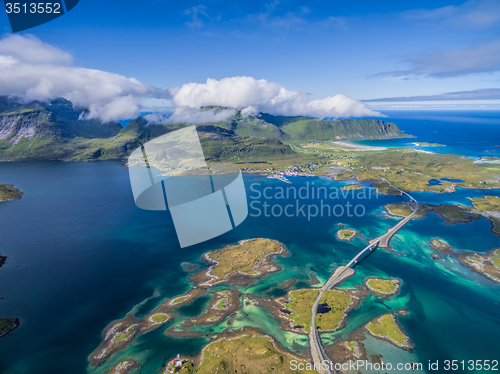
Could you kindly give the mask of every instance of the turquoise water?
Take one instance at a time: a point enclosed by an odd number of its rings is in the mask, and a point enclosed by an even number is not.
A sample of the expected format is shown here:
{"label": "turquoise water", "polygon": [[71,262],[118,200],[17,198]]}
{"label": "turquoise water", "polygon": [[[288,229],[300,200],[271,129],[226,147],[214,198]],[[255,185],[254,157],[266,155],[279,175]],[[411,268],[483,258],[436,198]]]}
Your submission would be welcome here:
{"label": "turquoise water", "polygon": [[[145,361],[141,374],[156,374],[167,360],[178,353],[192,355],[199,352],[210,336],[226,329],[235,330],[245,326],[255,326],[275,337],[282,346],[297,353],[308,348],[307,337],[280,330],[277,321],[264,309],[248,300],[248,294],[278,298],[286,293],[279,287],[293,277],[299,280],[292,288],[309,287],[312,273],[325,282],[333,269],[351,259],[367,242],[395,224],[397,218],[384,219],[383,205],[400,201],[401,197],[372,195],[370,199],[353,199],[352,194],[330,203],[343,205],[347,202],[364,205],[365,216],[319,217],[248,217],[242,225],[218,238],[180,250],[169,212],[141,211],[134,204],[128,180],[128,171],[118,162],[107,162],[72,164],[57,162],[39,163],[0,163],[0,182],[15,184],[26,193],[22,200],[0,204],[0,252],[9,259],[0,270],[0,315],[5,316],[21,316],[23,323],[15,332],[0,340],[0,372],[10,374],[88,373],[87,357],[100,343],[102,330],[112,321],[121,318],[132,310],[138,316],[146,315],[165,299],[187,292],[191,286],[181,266],[183,262],[200,263],[201,253],[247,238],[266,237],[284,242],[292,255],[276,259],[282,269],[239,289],[242,294],[242,310],[214,327],[196,327],[204,336],[193,338],[175,338],[164,336],[165,327],[181,325],[183,319],[201,313],[209,301],[208,297],[203,297],[182,308],[178,317],[167,325],[140,336],[125,350],[118,353],[95,372],[102,373],[125,356]],[[398,277],[403,281],[400,295],[384,299],[369,297],[349,314],[347,326],[342,330],[322,337],[325,344],[334,343],[378,315],[404,307],[410,310],[410,315],[398,318],[417,348],[410,354],[373,339],[366,341],[370,351],[384,353],[393,360],[408,360],[425,363],[429,360],[461,359],[500,359],[500,287],[452,259],[431,260],[429,239],[441,237],[460,252],[475,251],[483,253],[500,246],[500,239],[490,232],[491,224],[485,218],[448,226],[437,214],[430,213],[426,218],[410,221],[390,242],[396,253],[378,249],[356,267],[357,274],[343,283],[342,288],[357,287],[368,276]],[[418,202],[433,204],[450,203],[470,204],[468,198],[488,194],[500,196],[500,191],[458,190],[452,194],[413,193]],[[339,187],[346,183],[317,178],[291,178],[294,187],[316,186]],[[250,202],[254,193],[250,188],[253,183],[260,183],[261,187],[288,187],[284,183],[252,175],[244,175]],[[335,237],[339,222],[359,231],[363,235],[350,242],[340,242]],[[268,203],[283,206],[294,201],[271,199]],[[304,204],[319,204],[319,198],[305,199]]]}

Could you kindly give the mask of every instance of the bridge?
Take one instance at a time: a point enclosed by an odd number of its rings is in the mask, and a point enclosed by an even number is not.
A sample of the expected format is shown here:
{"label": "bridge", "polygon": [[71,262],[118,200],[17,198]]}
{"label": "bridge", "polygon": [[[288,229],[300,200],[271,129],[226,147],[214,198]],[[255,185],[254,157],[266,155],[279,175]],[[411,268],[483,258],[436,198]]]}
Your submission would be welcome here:
{"label": "bridge", "polygon": [[[319,303],[325,291],[334,286],[341,278],[348,269],[352,271],[349,267],[353,264],[357,264],[361,256],[368,251],[372,251],[379,246],[383,248],[387,248],[390,240],[403,226],[413,218],[417,211],[419,206],[418,202],[411,196],[407,193],[393,186],[390,182],[383,178],[380,178],[401,193],[409,197],[414,206],[410,206],[413,212],[387,231],[386,233],[379,237],[370,241],[368,246],[362,250],[348,263],[345,266],[337,268],[321,289],[319,294],[312,308],[312,314],[311,329],[309,335],[309,342],[311,354],[313,359],[314,367],[322,374],[332,374],[331,368],[335,367],[331,360],[327,355],[322,345],[321,339],[316,327],[316,316]],[[335,374],[336,369],[332,369]]]}

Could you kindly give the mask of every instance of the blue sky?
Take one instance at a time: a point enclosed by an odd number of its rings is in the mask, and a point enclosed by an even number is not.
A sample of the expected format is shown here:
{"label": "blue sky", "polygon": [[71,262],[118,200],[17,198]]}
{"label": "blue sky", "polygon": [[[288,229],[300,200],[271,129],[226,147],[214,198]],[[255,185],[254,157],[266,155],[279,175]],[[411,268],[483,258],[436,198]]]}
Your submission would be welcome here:
{"label": "blue sky", "polygon": [[[458,1],[307,1],[250,1],[246,2],[210,1],[99,1],[81,0],[79,4],[68,14],[53,21],[22,33],[35,35],[43,41],[72,54],[77,66],[96,69],[136,78],[143,83],[164,89],[190,82],[204,82],[208,78],[218,79],[243,75],[280,83],[288,89],[308,92],[313,99],[341,93],[359,100],[398,97],[436,95],[444,93],[500,88],[500,2],[496,0]],[[5,34],[11,33],[6,14],[0,15],[0,29]],[[500,98],[498,91],[492,90],[491,97],[480,96],[482,100]]]}

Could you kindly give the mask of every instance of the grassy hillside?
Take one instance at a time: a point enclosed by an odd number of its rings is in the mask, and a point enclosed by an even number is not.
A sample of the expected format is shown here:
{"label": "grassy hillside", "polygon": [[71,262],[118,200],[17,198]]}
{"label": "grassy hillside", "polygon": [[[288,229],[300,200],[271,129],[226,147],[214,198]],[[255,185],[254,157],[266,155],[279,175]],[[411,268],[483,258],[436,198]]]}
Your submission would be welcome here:
{"label": "grassy hillside", "polygon": [[388,123],[379,120],[365,119],[324,120],[308,117],[296,117],[278,116],[262,113],[257,116],[251,115],[245,117],[238,113],[226,123],[217,123],[217,125],[234,131],[237,135],[244,136],[267,137],[276,138],[288,143],[303,143],[315,141],[334,140],[350,140],[394,138],[407,137],[394,123]]}
{"label": "grassy hillside", "polygon": [[235,162],[248,161],[257,161],[286,158],[296,153],[288,146],[277,139],[234,135],[226,134],[216,131],[202,131],[198,128],[202,148],[206,159],[210,161],[231,161]]}
{"label": "grassy hillside", "polygon": [[[131,121],[123,129],[117,122],[103,123],[97,120],[86,120],[86,109],[75,108],[68,100],[60,99],[45,103],[36,101],[25,105],[5,97],[0,97],[0,160],[37,160],[58,159],[72,161],[82,161],[112,159],[125,159],[136,148],[154,138],[190,125],[183,123],[170,124],[158,123],[150,123],[144,118],[140,117]],[[305,117],[284,117],[265,114],[244,116],[239,111],[226,121],[198,124],[197,127],[205,156],[207,160],[217,162],[252,162],[295,158],[296,152],[286,144],[304,143],[323,140],[388,138],[405,136],[394,124],[368,119],[355,119],[336,121],[321,120]]]}
{"label": "grassy hillside", "polygon": [[365,119],[354,119],[335,121],[312,119],[301,119],[285,125],[281,129],[286,134],[285,139],[291,142],[318,141],[335,139],[340,140],[382,139],[387,138],[396,138],[405,136],[395,124],[377,120]]}
{"label": "grassy hillside", "polygon": [[282,352],[275,347],[271,338],[264,336],[253,336],[243,335],[238,337],[229,339],[221,339],[211,343],[204,350],[202,358],[203,360],[197,369],[196,373],[244,373],[249,374],[280,373],[284,374],[293,373],[317,373],[317,371],[306,368],[301,370],[296,370],[298,362],[305,368],[305,362],[295,359],[292,364],[294,357]]}
{"label": "grassy hillside", "polygon": [[281,130],[283,134],[282,139],[289,142],[296,143],[337,139],[342,140],[381,139],[407,137],[394,123],[387,123],[383,121],[364,118],[360,119],[328,120],[322,120],[309,117],[294,117],[274,116],[267,114],[262,114],[258,117],[267,123],[274,125]]}

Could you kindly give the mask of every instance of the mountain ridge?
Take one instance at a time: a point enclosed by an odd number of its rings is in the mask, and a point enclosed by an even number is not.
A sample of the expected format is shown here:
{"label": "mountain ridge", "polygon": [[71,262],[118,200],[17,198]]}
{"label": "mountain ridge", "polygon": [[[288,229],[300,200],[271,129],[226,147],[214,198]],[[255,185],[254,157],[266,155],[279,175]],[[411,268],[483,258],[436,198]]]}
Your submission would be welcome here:
{"label": "mountain ridge", "polygon": [[[134,118],[124,128],[117,122],[104,123],[95,119],[84,119],[87,112],[85,108],[74,108],[70,101],[59,99],[48,102],[34,101],[25,105],[5,97],[0,97],[0,161],[22,161],[58,159],[68,161],[85,161],[115,159],[124,159],[135,149],[149,140],[193,124],[181,123],[156,123],[143,117]],[[378,139],[407,137],[395,124],[373,119],[322,120],[309,117],[293,117],[275,116],[264,113],[257,115],[243,115],[238,110],[235,115],[225,121],[213,122],[204,122],[196,124],[202,146],[207,160],[222,161],[232,161],[245,159],[286,157],[295,153],[289,145],[314,141]]]}

